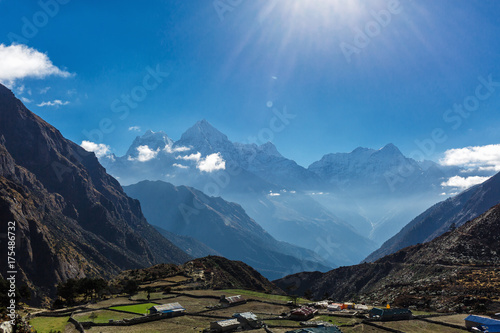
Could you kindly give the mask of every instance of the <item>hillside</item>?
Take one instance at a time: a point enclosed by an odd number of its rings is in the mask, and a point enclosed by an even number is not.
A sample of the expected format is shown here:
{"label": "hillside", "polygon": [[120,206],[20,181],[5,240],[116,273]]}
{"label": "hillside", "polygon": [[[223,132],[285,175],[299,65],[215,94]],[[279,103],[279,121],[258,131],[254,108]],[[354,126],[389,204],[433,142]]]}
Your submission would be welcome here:
{"label": "hillside", "polygon": [[143,269],[129,270],[122,272],[114,278],[114,280],[133,279],[145,282],[181,275],[194,278],[197,280],[201,279],[203,289],[244,289],[269,293],[284,293],[254,269],[241,261],[232,261],[223,257],[217,256],[208,256],[206,257],[192,260],[182,265],[167,265],[163,264]]}
{"label": "hillside", "polygon": [[488,180],[465,191],[460,194],[445,201],[438,203],[421,214],[413,220],[398,233],[387,241],[377,250],[368,256],[365,261],[374,261],[384,256],[395,252],[405,247],[429,241],[449,230],[452,225],[459,226],[487,211],[491,207],[500,203],[500,174],[497,174]]}
{"label": "hillside", "polygon": [[[144,267],[163,262],[181,263],[191,259],[188,255],[163,237],[148,223],[142,214],[139,202],[128,197],[115,179],[108,175],[93,153],[87,152],[79,146],[63,137],[59,131],[28,110],[6,87],[0,85],[0,216],[4,226],[10,221],[16,221],[18,283],[25,283],[34,290],[33,300],[40,303],[46,296],[53,296],[56,283],[72,277],[95,276],[109,277],[124,269]],[[6,262],[6,243],[2,242],[2,261]]]}
{"label": "hillside", "polygon": [[234,260],[240,260],[250,265],[269,278],[278,278],[294,272],[304,271],[311,267],[325,271],[331,267],[322,260],[320,256],[312,251],[278,241],[269,234],[255,221],[249,217],[240,205],[226,201],[219,197],[210,197],[193,188],[182,186],[175,186],[171,184],[159,181],[143,181],[137,184],[124,187],[127,194],[140,201],[145,215],[152,224],[174,234],[193,238],[228,258]]}
{"label": "hillside", "polygon": [[500,259],[500,204],[479,217],[450,232],[446,233],[427,243],[409,247],[382,258],[375,262],[339,268],[326,273],[315,272],[292,275],[274,282],[282,289],[291,289],[302,295],[308,288],[317,299],[327,296],[336,299],[350,299],[381,302],[385,300],[407,306],[411,305],[424,306],[438,310],[467,311],[477,308],[489,308],[496,309],[500,306],[497,302],[500,283],[497,266]]}

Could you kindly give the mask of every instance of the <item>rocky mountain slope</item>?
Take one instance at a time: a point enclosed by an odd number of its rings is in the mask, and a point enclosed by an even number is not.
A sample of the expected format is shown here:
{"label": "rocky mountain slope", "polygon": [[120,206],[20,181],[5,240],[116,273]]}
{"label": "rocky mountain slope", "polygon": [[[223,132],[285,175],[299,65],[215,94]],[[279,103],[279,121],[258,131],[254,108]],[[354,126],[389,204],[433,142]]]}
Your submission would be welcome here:
{"label": "rocky mountain slope", "polygon": [[413,305],[441,310],[464,311],[475,309],[497,308],[500,304],[495,303],[498,298],[498,291],[500,287],[500,279],[498,275],[498,267],[500,248],[500,205],[497,205],[479,217],[466,223],[455,230],[446,233],[427,243],[408,247],[371,263],[339,268],[326,273],[315,272],[295,274],[274,282],[284,290],[294,290],[300,295],[309,289],[316,298],[329,297],[340,300],[354,299],[358,301],[382,302],[387,301],[407,306]]}
{"label": "rocky mountain slope", "polygon": [[[71,277],[96,276],[110,276],[124,269],[144,267],[163,262],[181,263],[191,259],[188,255],[159,234],[146,220],[142,214],[139,202],[128,197],[115,179],[108,175],[95,156],[65,138],[53,127],[31,112],[5,87],[0,84],[0,218],[3,228],[2,233],[7,233],[7,221],[16,221],[16,252],[18,276],[18,283],[27,283],[34,291],[33,300],[40,302],[47,296],[52,296],[57,283]],[[2,239],[1,262],[6,262],[6,242]],[[3,276],[8,267],[1,267]]]}
{"label": "rocky mountain slope", "polygon": [[306,270],[311,267],[325,271],[330,267],[321,257],[312,251],[285,243],[277,241],[258,224],[248,216],[240,205],[226,201],[219,197],[210,197],[195,189],[184,186],[175,186],[171,184],[159,181],[144,181],[124,188],[128,195],[139,200],[145,215],[152,224],[178,235],[191,237],[209,246],[229,259],[240,260],[255,268],[268,278],[278,278],[294,272]]}
{"label": "rocky mountain slope", "polygon": [[415,218],[398,233],[383,244],[380,248],[365,259],[367,261],[374,261],[384,256],[395,252],[405,247],[429,241],[449,230],[452,225],[456,227],[461,225],[485,212],[491,207],[500,203],[500,173],[485,182],[475,186],[454,197],[448,199],[433,206]]}
{"label": "rocky mountain slope", "polygon": [[141,281],[149,281],[171,277],[177,275],[185,275],[201,282],[199,287],[209,289],[244,289],[270,293],[283,294],[283,291],[276,286],[251,267],[240,261],[232,261],[223,257],[215,256],[207,256],[207,257],[196,259],[188,262],[182,265],[170,265],[162,264],[143,269],[129,270],[122,272],[113,279],[116,281],[127,279],[135,279]]}

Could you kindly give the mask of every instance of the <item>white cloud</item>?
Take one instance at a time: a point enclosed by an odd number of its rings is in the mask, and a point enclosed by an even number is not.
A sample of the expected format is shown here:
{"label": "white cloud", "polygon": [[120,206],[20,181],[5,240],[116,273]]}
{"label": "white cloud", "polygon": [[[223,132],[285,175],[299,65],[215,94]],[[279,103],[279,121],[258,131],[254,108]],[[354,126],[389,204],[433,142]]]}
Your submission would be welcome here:
{"label": "white cloud", "polygon": [[173,166],[176,167],[183,169],[187,169],[190,167],[180,164],[174,163]]}
{"label": "white cloud", "polygon": [[138,155],[137,160],[140,162],[145,162],[155,158],[158,154],[159,150],[158,148],[155,152],[146,145],[142,145],[142,146],[137,147]]}
{"label": "white cloud", "polygon": [[68,105],[71,102],[67,101],[55,100],[54,101],[50,101],[44,102],[37,104],[38,107],[53,106],[59,107],[60,106]]}
{"label": "white cloud", "polygon": [[197,168],[201,171],[208,172],[212,172],[218,170],[224,170],[225,168],[225,162],[222,157],[220,153],[215,153],[205,157],[204,159],[200,159],[198,163],[197,164]]}
{"label": "white cloud", "polygon": [[441,165],[452,166],[459,166],[471,169],[476,169],[479,171],[489,171],[496,172],[500,171],[500,143],[495,145],[492,145],[469,147],[457,149],[452,149],[445,152],[444,157],[440,161]]}
{"label": "white cloud", "polygon": [[186,147],[182,146],[173,148],[172,146],[167,144],[164,149],[165,152],[168,153],[183,152],[191,150],[191,148],[190,147]]}
{"label": "white cloud", "polygon": [[100,158],[105,156],[110,153],[110,147],[104,144],[97,144],[93,142],[84,140],[81,144],[80,146],[87,151],[95,153],[96,157]]}
{"label": "white cloud", "polygon": [[49,89],[50,91],[51,87],[44,87],[46,88],[41,88],[39,91],[40,94],[46,94],[48,91]]}
{"label": "white cloud", "polygon": [[483,183],[485,181],[491,177],[483,177],[477,176],[465,177],[455,176],[450,178],[449,177],[448,181],[441,183],[441,186],[446,187],[451,187],[458,188],[462,190],[464,190],[475,185]]}
{"label": "white cloud", "polygon": [[139,132],[141,130],[140,126],[132,126],[127,129],[130,131],[135,131]]}
{"label": "white cloud", "polygon": [[[177,156],[176,159],[181,159],[187,161],[191,161],[196,162],[196,168],[204,172],[211,172],[219,170],[225,170],[225,162],[220,153],[214,153],[209,155],[202,159],[201,153],[197,152],[196,154],[192,154],[183,156]],[[187,147],[178,147],[184,149]],[[174,152],[176,148],[175,147]]]}
{"label": "white cloud", "polygon": [[24,90],[25,90],[25,86],[23,85],[16,87],[17,93],[19,95],[23,94]]}
{"label": "white cloud", "polygon": [[271,192],[267,195],[272,196],[279,196],[282,194],[278,193],[275,193]]}
{"label": "white cloud", "polygon": [[25,97],[21,97],[21,99],[23,102],[24,103],[30,103],[34,102],[32,100]]}
{"label": "white cloud", "polygon": [[192,154],[184,156],[177,156],[176,159],[189,160],[199,162],[201,158],[201,153],[199,152],[195,153],[197,154]]}
{"label": "white cloud", "polygon": [[53,65],[53,64],[47,55],[25,45],[19,44],[15,44],[8,46],[4,44],[0,44],[0,67],[0,82],[12,87],[16,80],[30,77],[33,78],[44,78],[51,75],[63,77],[70,77],[72,74]]}

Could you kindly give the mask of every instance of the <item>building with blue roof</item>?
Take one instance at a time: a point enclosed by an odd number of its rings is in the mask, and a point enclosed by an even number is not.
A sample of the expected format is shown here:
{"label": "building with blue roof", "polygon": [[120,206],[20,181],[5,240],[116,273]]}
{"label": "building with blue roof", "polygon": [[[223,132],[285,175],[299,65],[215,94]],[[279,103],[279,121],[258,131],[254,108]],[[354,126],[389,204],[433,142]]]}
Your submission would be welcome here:
{"label": "building with blue roof", "polygon": [[470,315],[465,318],[465,326],[470,330],[474,329],[476,331],[491,333],[500,333],[500,320],[492,319],[492,318],[474,315]]}

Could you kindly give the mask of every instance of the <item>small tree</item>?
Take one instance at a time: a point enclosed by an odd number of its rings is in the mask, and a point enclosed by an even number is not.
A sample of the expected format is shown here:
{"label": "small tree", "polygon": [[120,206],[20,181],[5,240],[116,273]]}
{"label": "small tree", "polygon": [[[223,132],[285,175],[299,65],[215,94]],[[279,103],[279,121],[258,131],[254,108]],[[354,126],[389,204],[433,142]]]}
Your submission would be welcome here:
{"label": "small tree", "polygon": [[64,283],[59,283],[57,287],[57,295],[65,300],[66,304],[70,305],[74,304],[75,300],[75,298],[78,294],[78,291],[79,287],[77,281],[74,279],[69,279]]}
{"label": "small tree", "polygon": [[294,294],[292,294],[292,292],[297,290],[298,288],[296,284],[295,283],[289,284],[291,285],[286,286],[286,290],[287,290],[289,300],[296,306],[297,304],[298,296]]}
{"label": "small tree", "polygon": [[313,295],[313,293],[311,289],[308,289],[304,291],[304,298],[309,299],[307,300],[311,300]]}
{"label": "small tree", "polygon": [[151,292],[152,292],[155,290],[151,287],[149,286],[145,288],[145,289],[147,293],[147,300],[149,301],[151,297]]}
{"label": "small tree", "polygon": [[297,306],[297,302],[299,297],[296,295],[289,295],[288,298],[295,306]]}
{"label": "small tree", "polygon": [[135,280],[127,280],[127,281],[124,286],[123,291],[131,296],[132,296],[138,292],[139,286],[138,282]]}

